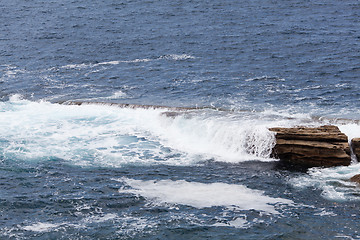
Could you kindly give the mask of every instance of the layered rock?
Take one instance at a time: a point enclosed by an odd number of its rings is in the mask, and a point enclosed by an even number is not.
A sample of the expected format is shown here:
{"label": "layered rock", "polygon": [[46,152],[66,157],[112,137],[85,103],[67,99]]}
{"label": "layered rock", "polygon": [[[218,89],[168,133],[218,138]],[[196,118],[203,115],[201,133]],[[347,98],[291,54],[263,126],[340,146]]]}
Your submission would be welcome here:
{"label": "layered rock", "polygon": [[318,167],[322,166],[327,167],[345,165],[349,165],[351,161],[350,149],[347,136],[339,131],[337,126],[322,126],[315,128],[302,127],[290,128],[272,128],[268,130],[276,132],[276,144],[273,150],[273,156],[289,163],[309,167]]}
{"label": "layered rock", "polygon": [[358,160],[359,162],[360,158],[360,138],[353,138],[351,141],[351,147],[353,152]]}
{"label": "layered rock", "polygon": [[350,178],[350,181],[360,184],[360,174],[358,174]]}

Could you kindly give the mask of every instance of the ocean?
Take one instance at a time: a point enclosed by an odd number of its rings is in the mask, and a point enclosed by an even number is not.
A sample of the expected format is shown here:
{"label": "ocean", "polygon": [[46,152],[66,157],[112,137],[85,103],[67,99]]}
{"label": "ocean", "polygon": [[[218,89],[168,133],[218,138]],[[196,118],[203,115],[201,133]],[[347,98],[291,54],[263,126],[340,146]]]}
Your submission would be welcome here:
{"label": "ocean", "polygon": [[227,1],[101,0],[95,1],[75,0],[0,0],[0,133],[0,239],[359,239],[360,188],[348,179],[360,171],[360,165],[355,158],[350,166],[304,169],[291,167],[270,156],[276,140],[269,127],[279,127],[335,125],[351,139],[360,135],[360,2],[356,0],[334,1],[327,0],[283,1],[260,0]]}

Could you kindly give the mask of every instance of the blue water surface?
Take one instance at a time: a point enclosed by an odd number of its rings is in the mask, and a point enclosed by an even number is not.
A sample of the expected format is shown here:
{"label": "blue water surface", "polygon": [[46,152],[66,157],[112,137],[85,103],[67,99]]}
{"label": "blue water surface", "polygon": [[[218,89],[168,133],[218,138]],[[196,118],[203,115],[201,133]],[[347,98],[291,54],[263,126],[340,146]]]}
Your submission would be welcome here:
{"label": "blue water surface", "polygon": [[[1,54],[2,82],[1,92],[4,100],[9,94],[20,93],[31,99],[49,99],[54,101],[81,98],[111,97],[117,90],[127,94],[111,100],[119,102],[193,106],[198,105],[213,105],[230,108],[264,109],[269,107],[280,108],[291,106],[306,111],[312,108],[316,112],[335,114],[340,109],[357,114],[359,85],[357,79],[359,75],[359,3],[355,1],[227,1],[223,3],[188,1],[175,2],[157,1],[107,1],[90,2],[86,1],[4,1],[1,10],[2,33],[0,49]],[[121,61],[117,64],[92,65],[112,61]],[[77,68],[63,67],[76,64]]]}
{"label": "blue water surface", "polygon": [[[0,239],[358,239],[359,190],[337,174],[357,173],[357,167],[332,170],[336,179],[321,178],[322,183],[312,183],[320,176],[328,174],[320,169],[318,175],[301,170],[284,167],[275,160],[262,161],[269,156],[255,155],[249,162],[250,146],[233,147],[238,139],[226,123],[238,122],[245,135],[257,128],[251,122],[265,121],[264,126],[330,123],[341,117],[357,129],[360,116],[360,2],[356,0],[334,1],[327,0],[287,1],[254,0],[204,1],[187,0],[179,1],[149,0],[145,1],[101,0],[95,1],[75,0],[2,0],[0,6],[0,116],[3,120],[0,141]],[[273,212],[254,208],[250,210],[238,203],[231,207],[220,201],[209,207],[205,203],[207,199],[199,195],[194,204],[183,204],[182,199],[166,199],[171,186],[188,187],[185,182],[194,183],[192,187],[203,186],[206,193],[210,186],[219,191],[215,183],[223,183],[231,189],[241,185],[260,192],[249,193],[266,198],[279,198],[279,204],[264,204],[274,208]],[[163,112],[120,112],[124,118],[114,117],[117,113],[100,112],[104,118],[79,106],[79,116],[57,105],[66,101],[107,102],[212,109],[179,116],[173,113],[165,121]],[[230,161],[215,148],[213,155],[195,151],[193,147],[199,144],[199,149],[206,149],[204,142],[240,153],[239,159]],[[148,117],[150,122],[157,119],[166,130],[135,125]],[[201,143],[201,129],[220,129],[206,134],[206,139]],[[300,188],[294,182],[308,179],[312,184]],[[146,188],[149,184],[159,193],[151,198]],[[44,121],[47,113],[57,115]],[[185,140],[196,138],[195,142],[186,144]],[[158,184],[169,183],[169,189]],[[134,187],[134,181],[143,185]],[[167,130],[170,137],[163,137]]]}

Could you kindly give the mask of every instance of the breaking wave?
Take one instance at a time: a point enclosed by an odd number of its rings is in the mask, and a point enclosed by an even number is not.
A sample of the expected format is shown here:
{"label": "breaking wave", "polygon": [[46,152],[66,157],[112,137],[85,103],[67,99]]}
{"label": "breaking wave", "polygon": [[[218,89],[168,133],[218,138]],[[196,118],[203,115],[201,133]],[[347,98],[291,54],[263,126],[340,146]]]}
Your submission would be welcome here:
{"label": "breaking wave", "polygon": [[[270,111],[258,112],[240,112],[226,111],[209,108],[173,108],[161,106],[146,106],[125,104],[93,103],[56,104],[42,101],[34,102],[22,99],[18,96],[12,96],[9,101],[0,103],[1,137],[0,146],[2,159],[15,159],[31,161],[45,160],[57,158],[62,159],[77,165],[87,165],[120,167],[128,164],[143,165],[159,164],[182,165],[189,165],[210,160],[228,162],[239,162],[256,160],[263,161],[275,161],[270,157],[275,141],[275,135],[267,129],[276,126],[292,126],[304,123],[310,125],[319,125],[319,121],[305,115],[292,115]],[[341,130],[350,136],[359,131],[360,127],[355,122],[339,125]]]}
{"label": "breaking wave", "polygon": [[273,161],[269,158],[274,142],[274,135],[267,128],[271,122],[260,120],[256,121],[240,114],[235,117],[232,113],[223,113],[210,109],[186,109],[146,107],[135,107],[127,104],[122,107],[92,104],[82,105],[64,105],[45,102],[33,102],[14,96],[7,102],[0,103],[1,137],[0,144],[2,159],[15,159],[35,161],[57,158],[65,160],[77,165],[93,165],[121,167],[125,164],[158,164],[187,165],[212,159],[216,161],[237,162],[252,160]]}

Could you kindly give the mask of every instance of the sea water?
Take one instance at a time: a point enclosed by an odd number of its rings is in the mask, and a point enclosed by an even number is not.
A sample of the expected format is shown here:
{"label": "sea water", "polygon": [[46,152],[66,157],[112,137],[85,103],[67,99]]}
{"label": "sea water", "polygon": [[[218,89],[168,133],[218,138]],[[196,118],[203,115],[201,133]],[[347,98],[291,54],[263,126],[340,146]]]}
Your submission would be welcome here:
{"label": "sea water", "polygon": [[[296,169],[285,166],[270,155],[276,139],[269,127],[317,126],[333,123],[350,138],[360,137],[359,85],[360,67],[360,4],[356,1],[225,1],[126,1],[104,0],[94,2],[84,1],[3,0],[0,7],[0,193],[0,239],[359,239],[360,188],[348,179],[360,171],[357,159],[348,167]],[[77,106],[71,102],[87,102]]]}

